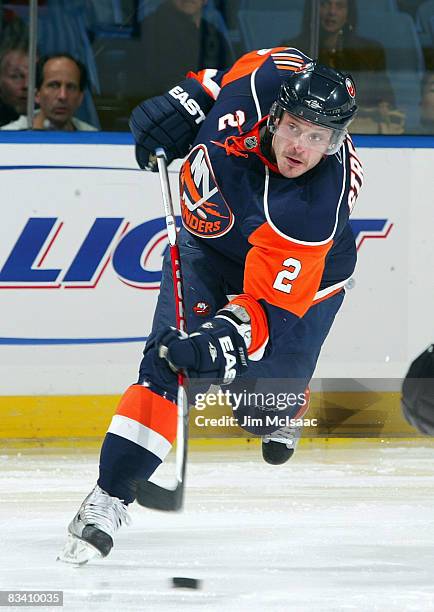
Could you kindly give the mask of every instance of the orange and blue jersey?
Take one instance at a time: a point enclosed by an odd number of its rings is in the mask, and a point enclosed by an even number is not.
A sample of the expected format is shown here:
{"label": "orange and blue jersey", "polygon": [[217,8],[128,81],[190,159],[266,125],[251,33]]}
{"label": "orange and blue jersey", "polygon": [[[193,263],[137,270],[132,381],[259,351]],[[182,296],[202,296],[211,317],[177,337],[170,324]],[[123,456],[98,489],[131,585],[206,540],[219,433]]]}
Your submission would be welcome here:
{"label": "orange and blue jersey", "polygon": [[280,47],[252,52],[242,57],[230,70],[223,72],[206,70],[191,76],[199,80],[216,101],[201,128],[180,174],[181,212],[184,226],[197,240],[219,267],[227,267],[228,278],[233,278],[234,293],[239,292],[239,280],[242,276],[242,291],[257,300],[266,309],[270,325],[279,319],[285,319],[285,325],[290,325],[306,313],[310,306],[339,292],[353,273],[356,261],[356,248],[348,219],[363,181],[362,167],[349,135],[336,155],[327,156],[314,168],[298,178],[288,179],[280,174],[277,167],[262,154],[259,131],[265,122],[272,103],[276,100],[282,80],[308,62],[309,58],[296,49]]}

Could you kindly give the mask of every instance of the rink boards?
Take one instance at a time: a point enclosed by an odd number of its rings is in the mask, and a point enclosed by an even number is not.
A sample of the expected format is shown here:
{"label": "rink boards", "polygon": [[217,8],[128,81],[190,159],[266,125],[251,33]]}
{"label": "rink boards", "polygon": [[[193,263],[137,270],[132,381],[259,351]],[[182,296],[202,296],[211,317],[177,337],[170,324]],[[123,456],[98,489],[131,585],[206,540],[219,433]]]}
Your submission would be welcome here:
{"label": "rink boards", "polygon": [[[62,446],[73,445],[92,446],[101,442],[120,397],[111,394],[90,396],[44,396],[40,397],[22,396],[0,397],[0,436],[3,446]],[[317,443],[345,438],[366,438],[387,439],[420,437],[406,422],[400,412],[400,392],[371,393],[330,392],[312,394],[311,406],[306,416],[303,436]],[[233,424],[231,409],[227,407],[223,408],[209,407],[202,412],[192,407],[190,414],[190,437],[212,447],[219,442],[225,447],[254,443],[256,438],[240,427]]]}
{"label": "rink boards", "polygon": [[[137,170],[129,136],[104,134],[70,136],[22,134],[1,137],[0,164],[3,201],[0,248],[0,290],[2,309],[0,340],[0,385],[1,437],[6,438],[98,438],[105,430],[120,393],[134,380],[142,348],[149,331],[158,291],[162,253],[166,247],[164,221],[162,217],[158,176]],[[399,386],[411,360],[433,339],[432,307],[434,303],[433,262],[432,168],[434,161],[433,139],[384,138],[380,140],[358,138],[359,152],[365,167],[365,184],[353,214],[353,226],[359,251],[358,267],[347,288],[347,298],[322,353],[316,375],[322,379],[377,379],[375,401],[355,383],[353,397],[329,386],[315,410],[327,412],[324,433],[348,435],[368,425],[367,434],[408,435],[399,413]],[[172,187],[177,190],[176,167],[171,174]],[[340,393],[338,402],[332,391]]]}

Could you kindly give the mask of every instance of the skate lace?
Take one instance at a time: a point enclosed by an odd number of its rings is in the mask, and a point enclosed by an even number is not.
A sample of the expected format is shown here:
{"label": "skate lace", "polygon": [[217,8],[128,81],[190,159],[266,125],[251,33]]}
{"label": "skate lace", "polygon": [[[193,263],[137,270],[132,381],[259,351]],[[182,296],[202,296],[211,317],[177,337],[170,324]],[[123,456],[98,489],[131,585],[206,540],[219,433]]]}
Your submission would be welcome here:
{"label": "skate lace", "polygon": [[92,493],[88,500],[84,502],[80,511],[81,519],[86,524],[94,525],[98,528],[112,536],[119,527],[124,524],[129,525],[131,522],[131,517],[129,516],[127,506],[118,498],[109,495],[99,487],[97,486]]}
{"label": "skate lace", "polygon": [[301,434],[301,427],[289,427],[283,427],[275,431],[271,434],[264,435],[264,441],[272,441],[284,443],[288,444],[293,444],[300,438]]}

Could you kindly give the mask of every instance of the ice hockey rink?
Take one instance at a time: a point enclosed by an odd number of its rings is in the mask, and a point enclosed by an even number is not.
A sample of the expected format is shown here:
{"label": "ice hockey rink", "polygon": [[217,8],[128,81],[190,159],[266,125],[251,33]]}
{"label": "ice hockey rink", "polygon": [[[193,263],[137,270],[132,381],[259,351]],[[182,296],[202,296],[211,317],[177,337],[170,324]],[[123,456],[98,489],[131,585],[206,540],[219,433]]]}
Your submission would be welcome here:
{"label": "ice hockey rink", "polygon": [[[132,526],[120,530],[110,557],[77,568],[55,561],[65,537],[65,529],[81,501],[95,483],[99,455],[94,452],[42,450],[10,451],[0,456],[0,484],[1,488],[0,523],[1,536],[0,590],[61,590],[64,594],[64,609],[74,611],[150,610],[271,611],[425,611],[434,610],[433,558],[434,552],[434,446],[428,441],[350,441],[333,443],[304,441],[291,461],[283,466],[268,466],[259,457],[259,446],[223,450],[221,446],[208,450],[193,449],[190,454],[185,509],[179,514],[160,513],[132,505]],[[200,590],[173,589],[170,582],[172,576],[192,577],[202,581]]]}

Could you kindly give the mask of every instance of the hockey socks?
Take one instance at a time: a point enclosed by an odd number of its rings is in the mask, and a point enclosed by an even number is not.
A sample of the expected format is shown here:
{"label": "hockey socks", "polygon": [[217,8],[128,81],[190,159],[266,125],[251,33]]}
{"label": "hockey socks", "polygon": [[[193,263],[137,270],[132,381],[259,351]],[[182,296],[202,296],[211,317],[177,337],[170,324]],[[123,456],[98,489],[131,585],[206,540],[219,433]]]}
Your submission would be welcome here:
{"label": "hockey socks", "polygon": [[168,454],[176,437],[177,409],[175,404],[141,385],[137,384],[129,387],[122,397],[107,433],[100,453],[100,476],[97,484],[109,494],[122,500],[127,504],[135,500],[137,480],[147,480]]}

